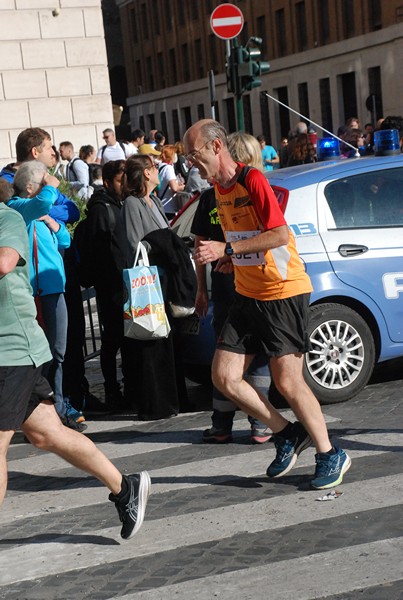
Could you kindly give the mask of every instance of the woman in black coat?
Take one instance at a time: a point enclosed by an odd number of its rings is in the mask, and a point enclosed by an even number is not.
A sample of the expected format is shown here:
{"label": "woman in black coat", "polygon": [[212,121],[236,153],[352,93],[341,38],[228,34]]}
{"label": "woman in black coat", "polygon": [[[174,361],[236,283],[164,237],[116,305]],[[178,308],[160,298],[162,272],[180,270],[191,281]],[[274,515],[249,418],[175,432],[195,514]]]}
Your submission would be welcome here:
{"label": "woman in black coat", "polygon": [[105,400],[110,407],[116,409],[130,408],[130,399],[123,397],[117,375],[117,353],[121,348],[122,371],[125,378],[126,364],[126,358],[122,347],[123,337],[123,269],[126,263],[126,237],[122,220],[122,208],[121,185],[125,167],[125,160],[108,161],[102,168],[103,187],[95,192],[91,197],[87,206],[87,219],[86,234],[90,242],[90,252],[91,274],[94,284],[102,324],[100,362],[102,373],[104,378]]}

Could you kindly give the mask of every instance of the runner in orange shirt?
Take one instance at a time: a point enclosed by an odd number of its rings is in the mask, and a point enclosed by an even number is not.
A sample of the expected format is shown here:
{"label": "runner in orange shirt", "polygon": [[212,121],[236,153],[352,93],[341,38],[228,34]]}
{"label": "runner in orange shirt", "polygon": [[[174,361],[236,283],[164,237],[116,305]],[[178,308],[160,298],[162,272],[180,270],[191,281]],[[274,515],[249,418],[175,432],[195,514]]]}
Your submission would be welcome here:
{"label": "runner in orange shirt", "polygon": [[[218,340],[212,370],[214,385],[244,411],[267,424],[274,433],[276,457],[267,470],[267,475],[272,478],[283,476],[293,467],[300,453],[312,443],[316,446],[316,471],[310,485],[316,489],[326,489],[340,484],[351,463],[349,456],[341,448],[332,447],[319,403],[303,378],[303,354],[310,348],[307,330],[309,299],[312,286],[296,249],[294,237],[288,228],[275,196],[263,174],[234,161],[228,151],[226,131],[217,121],[206,119],[198,122],[188,129],[184,137],[186,158],[198,168],[202,177],[213,181],[218,212],[226,243],[210,240],[201,243],[194,256],[197,265],[219,260],[216,269],[226,272],[233,268],[237,295]],[[291,424],[269,402],[242,377],[254,357],[262,349],[266,353],[275,385],[288,402],[299,421]]]}

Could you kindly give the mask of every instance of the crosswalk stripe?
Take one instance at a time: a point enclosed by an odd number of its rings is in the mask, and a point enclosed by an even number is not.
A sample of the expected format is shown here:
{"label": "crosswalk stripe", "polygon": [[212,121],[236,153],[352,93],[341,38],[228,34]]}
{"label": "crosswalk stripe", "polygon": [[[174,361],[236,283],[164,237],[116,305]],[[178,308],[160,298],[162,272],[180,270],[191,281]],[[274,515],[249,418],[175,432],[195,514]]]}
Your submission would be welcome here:
{"label": "crosswalk stripe", "polygon": [[[267,446],[267,452],[250,452],[246,450],[245,454],[227,455],[223,457],[209,458],[204,460],[151,470],[150,475],[154,481],[153,488],[153,494],[157,494],[182,489],[207,486],[212,479],[214,483],[221,483],[239,477],[251,478],[264,474],[268,465],[274,459],[275,451],[272,446]],[[66,506],[72,508],[92,505],[105,502],[106,495],[104,487],[94,487],[93,480],[89,478],[87,483],[81,483],[79,488],[50,490],[9,494],[0,512],[0,523],[7,522],[11,519],[24,518],[38,514],[43,514],[43,510],[62,510]],[[314,453],[313,449],[307,449],[298,459],[297,467],[312,467],[314,463]],[[380,450],[365,449],[348,451],[352,459],[368,455],[375,456],[384,452]],[[82,472],[73,469],[65,463],[64,477],[68,472],[72,477]],[[140,460],[138,466],[142,465]]]}
{"label": "crosswalk stripe", "polygon": [[[151,452],[156,452],[174,448],[178,448],[186,445],[200,443],[202,430],[198,427],[184,430],[166,432],[155,434],[143,434],[136,436],[128,429],[127,434],[127,442],[119,441],[119,443],[112,442],[97,443],[97,447],[111,459],[120,458],[127,456],[147,454]],[[56,455],[42,452],[36,455],[21,459],[8,460],[8,470],[35,474],[39,474],[53,470],[66,468],[66,462]],[[246,428],[245,419],[234,421],[233,432],[237,434],[247,434],[250,430]],[[95,423],[95,429],[90,433],[111,430],[107,428],[105,421]],[[332,422],[337,420],[329,416],[327,421]],[[117,423],[109,420],[112,426]],[[134,422],[129,425],[136,425],[140,422]],[[120,422],[119,430],[122,426],[122,422]]]}
{"label": "crosswalk stripe", "polygon": [[[80,544],[80,553],[66,534],[58,537],[55,543],[42,544],[39,554],[35,543],[4,547],[2,553],[7,555],[7,565],[0,566],[0,582],[4,585],[54,574],[122,560],[150,555],[192,545],[233,536],[243,532],[251,533],[268,531],[289,526],[332,518],[356,512],[400,505],[403,491],[403,475],[395,475],[376,479],[343,484],[343,497],[333,502],[315,502],[321,492],[314,491],[274,497],[247,503],[216,508],[188,514],[147,521],[133,542],[120,542],[118,527],[92,530],[91,535],[111,540],[109,545],[86,543]],[[9,568],[10,564],[19,566],[18,572]]]}
{"label": "crosswalk stripe", "polygon": [[[219,575],[209,576],[123,596],[119,596],[119,600],[165,600],[170,597],[179,600],[187,600],[192,597],[201,600],[210,600],[215,597],[236,600],[244,600],[261,596],[262,590],[267,589],[267,597],[277,600],[288,600],[293,597],[302,600],[312,600],[312,598],[324,598],[332,596],[400,580],[403,578],[403,561],[397,569],[396,557],[403,556],[403,537],[362,544],[349,548],[347,553],[345,548],[316,554],[257,567],[253,567]],[[326,573],[326,583],[324,588],[322,577],[311,577],[311,573]]]}

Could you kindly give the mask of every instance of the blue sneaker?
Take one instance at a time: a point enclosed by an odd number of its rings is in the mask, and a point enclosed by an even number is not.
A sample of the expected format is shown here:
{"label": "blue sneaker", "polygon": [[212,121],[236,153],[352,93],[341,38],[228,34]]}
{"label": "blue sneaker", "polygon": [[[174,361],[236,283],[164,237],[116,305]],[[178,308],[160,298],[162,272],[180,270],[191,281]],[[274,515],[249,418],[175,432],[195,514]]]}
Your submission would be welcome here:
{"label": "blue sneaker", "polygon": [[71,420],[77,423],[82,423],[86,420],[82,412],[77,410],[71,405],[69,401],[65,400],[66,412],[66,417]]}
{"label": "blue sneaker", "polygon": [[319,453],[315,455],[316,465],[315,474],[314,478],[311,482],[311,487],[315,489],[326,489],[334,487],[340,484],[343,480],[343,476],[351,466],[351,459],[342,449],[335,447],[335,454]]}
{"label": "blue sneaker", "polygon": [[294,465],[295,464],[300,453],[311,445],[312,441],[309,435],[302,425],[298,422],[293,423],[293,432],[292,439],[287,439],[278,434],[274,434],[272,436],[277,452],[276,457],[267,469],[267,476],[271,478],[281,477],[291,470]]}

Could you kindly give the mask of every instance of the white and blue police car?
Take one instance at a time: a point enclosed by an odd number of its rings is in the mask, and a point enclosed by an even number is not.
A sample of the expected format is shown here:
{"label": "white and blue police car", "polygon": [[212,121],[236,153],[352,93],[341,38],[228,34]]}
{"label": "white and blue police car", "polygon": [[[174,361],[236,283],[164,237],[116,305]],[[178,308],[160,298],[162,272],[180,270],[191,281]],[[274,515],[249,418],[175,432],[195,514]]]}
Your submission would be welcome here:
{"label": "white and blue police car", "polygon": [[[299,252],[313,285],[314,290],[311,296],[309,333],[312,349],[305,356],[304,368],[306,380],[322,404],[346,401],[354,396],[368,383],[376,363],[403,356],[403,154],[394,156],[377,156],[332,160],[271,171],[266,175],[284,211],[288,225],[295,235]],[[212,336],[209,327],[209,316],[198,325],[193,318],[188,333],[190,339],[193,327],[194,343],[186,352],[186,361],[197,365],[198,347],[200,355],[199,365],[207,364],[211,357]],[[178,218],[191,222],[190,209]]]}

